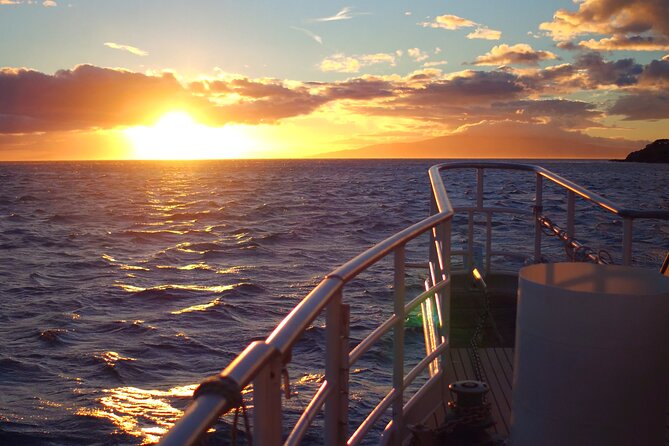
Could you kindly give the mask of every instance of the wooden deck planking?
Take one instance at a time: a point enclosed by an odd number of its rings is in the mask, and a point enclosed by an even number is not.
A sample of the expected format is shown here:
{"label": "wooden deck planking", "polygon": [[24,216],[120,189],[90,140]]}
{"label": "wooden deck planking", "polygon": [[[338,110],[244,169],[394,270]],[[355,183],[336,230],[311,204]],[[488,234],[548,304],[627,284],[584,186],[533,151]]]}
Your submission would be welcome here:
{"label": "wooden deck planking", "polygon": [[[505,386],[506,378],[497,376],[503,374],[502,368],[499,361],[490,361],[483,353],[481,357],[483,368],[483,372],[489,382],[491,390],[489,394],[492,415],[496,423],[493,429],[496,433],[507,436],[509,432],[510,408],[510,392],[508,401],[502,389],[509,386]],[[446,369],[447,374],[452,381],[466,380],[476,378],[473,369],[468,353],[467,349],[463,348],[450,349],[449,356],[450,361]]]}
{"label": "wooden deck planking", "polygon": [[[481,348],[479,352],[486,380],[490,387],[489,398],[493,418],[496,423],[492,430],[498,434],[508,437],[510,430],[510,425],[512,394],[513,362],[513,348]],[[455,348],[449,350],[449,363],[446,367],[446,373],[450,381],[457,381],[471,379],[475,379],[472,365],[466,348]],[[667,425],[666,444],[669,445],[669,413],[667,415]]]}

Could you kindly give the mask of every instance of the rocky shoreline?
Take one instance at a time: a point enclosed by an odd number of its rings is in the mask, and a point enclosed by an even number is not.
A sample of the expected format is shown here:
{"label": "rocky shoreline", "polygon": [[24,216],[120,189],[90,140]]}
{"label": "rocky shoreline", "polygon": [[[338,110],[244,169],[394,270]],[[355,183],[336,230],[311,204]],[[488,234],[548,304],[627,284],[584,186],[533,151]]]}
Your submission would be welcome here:
{"label": "rocky shoreline", "polygon": [[630,152],[625,159],[619,161],[628,162],[661,163],[669,163],[669,139],[659,139],[649,144],[639,151]]}

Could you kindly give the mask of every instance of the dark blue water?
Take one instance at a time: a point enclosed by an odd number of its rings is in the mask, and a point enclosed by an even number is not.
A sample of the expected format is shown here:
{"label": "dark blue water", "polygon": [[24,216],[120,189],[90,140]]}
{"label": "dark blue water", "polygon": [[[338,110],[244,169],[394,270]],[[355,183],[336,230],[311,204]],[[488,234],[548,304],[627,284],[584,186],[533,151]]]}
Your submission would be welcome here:
{"label": "dark blue water", "polygon": [[[88,162],[0,164],[0,444],[140,444],[153,442],[180,415],[198,381],[222,369],[250,340],[263,338],[327,272],[378,241],[428,215],[428,161],[211,161],[203,162]],[[599,162],[545,162],[545,166],[629,208],[669,208],[669,166]],[[293,398],[287,403],[286,420],[289,425],[320,383],[324,364],[323,323],[318,320],[295,348],[291,375]],[[375,278],[354,283],[345,296],[352,308],[352,338],[358,339],[391,312],[392,296],[390,269],[382,263]],[[386,338],[352,371],[352,419],[359,421],[376,403],[374,397],[389,388],[392,343]],[[607,248],[619,261],[620,223],[610,215],[581,204],[577,231],[593,249]],[[533,178],[527,175],[514,182],[508,174],[486,175],[486,202],[532,207]],[[635,260],[648,267],[658,267],[669,246],[669,224],[653,221],[637,225]],[[519,218],[500,218],[495,225],[496,242],[511,249],[532,251],[525,231],[531,224]],[[447,187],[457,205],[474,197],[473,174],[457,174],[447,177]],[[559,222],[565,209],[564,193],[547,188],[545,204]],[[417,326],[407,334],[407,344],[419,346],[423,331]],[[224,444],[229,437],[229,417],[217,426],[217,435]],[[420,270],[410,272],[409,287],[418,288],[422,279]],[[424,245],[410,249],[412,260],[423,261]],[[545,252],[557,259],[563,252],[557,245]],[[317,431],[310,438],[318,443]]]}

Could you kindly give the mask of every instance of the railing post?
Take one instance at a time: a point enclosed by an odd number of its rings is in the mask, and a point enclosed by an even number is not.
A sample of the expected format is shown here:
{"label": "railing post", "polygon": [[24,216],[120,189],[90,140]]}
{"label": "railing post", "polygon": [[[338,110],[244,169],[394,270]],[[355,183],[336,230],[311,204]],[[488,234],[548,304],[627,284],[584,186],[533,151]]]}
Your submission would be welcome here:
{"label": "railing post", "polygon": [[567,200],[567,235],[571,238],[575,238],[575,195],[576,197],[575,191],[569,190]]}
{"label": "railing post", "polygon": [[467,263],[466,267],[470,269],[474,266],[474,223],[475,213],[471,209],[468,213],[468,225],[467,258]]}
{"label": "railing post", "polygon": [[633,228],[633,219],[629,217],[623,217],[623,251],[622,255],[623,259],[623,265],[631,265],[632,261],[632,250]]}
{"label": "railing post", "polygon": [[395,398],[392,404],[392,417],[395,434],[393,440],[393,445],[401,445],[404,434],[403,424],[404,386],[404,339],[405,317],[404,309],[405,305],[405,245],[400,245],[394,252],[394,312],[398,319],[394,328],[393,339],[394,337],[393,374],[393,387],[396,391]]}
{"label": "railing post", "polygon": [[483,208],[484,180],[484,169],[480,168],[477,168],[477,210],[481,212]]}
{"label": "railing post", "polygon": [[332,299],[326,308],[326,362],[325,379],[328,385],[332,385],[333,391],[325,402],[325,446],[344,446],[348,439],[348,384],[349,366],[348,362],[349,352],[349,306],[342,304],[342,294],[341,289]]}
{"label": "railing post", "polygon": [[489,275],[491,268],[491,261],[492,239],[492,211],[488,211],[486,214],[486,234],[485,257],[485,273]]}
{"label": "railing post", "polygon": [[281,373],[283,365],[281,356],[277,352],[272,357],[256,376],[253,382],[253,435],[254,443],[260,446],[273,446],[282,444],[282,415],[281,392]]}
{"label": "railing post", "polygon": [[537,263],[541,260],[542,254],[542,229],[538,219],[543,214],[543,177],[537,173],[536,178],[535,200],[534,213],[535,233],[534,250],[534,262]]}

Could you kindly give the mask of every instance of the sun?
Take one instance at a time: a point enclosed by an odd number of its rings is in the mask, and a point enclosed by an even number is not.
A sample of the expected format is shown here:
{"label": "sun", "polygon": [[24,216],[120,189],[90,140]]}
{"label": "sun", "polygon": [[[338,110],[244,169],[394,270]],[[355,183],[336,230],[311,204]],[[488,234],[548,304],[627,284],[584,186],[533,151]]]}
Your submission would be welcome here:
{"label": "sun", "polygon": [[259,141],[252,135],[248,128],[243,126],[227,125],[223,127],[210,127],[197,122],[185,111],[172,111],[164,115],[152,126],[144,126],[132,127],[124,130],[134,149],[134,158],[148,160],[222,159],[250,157],[257,146]]}

